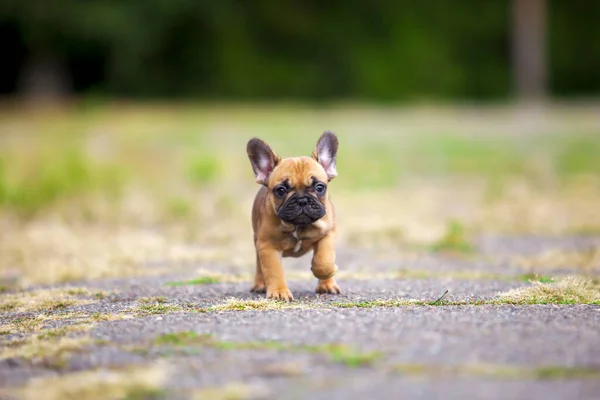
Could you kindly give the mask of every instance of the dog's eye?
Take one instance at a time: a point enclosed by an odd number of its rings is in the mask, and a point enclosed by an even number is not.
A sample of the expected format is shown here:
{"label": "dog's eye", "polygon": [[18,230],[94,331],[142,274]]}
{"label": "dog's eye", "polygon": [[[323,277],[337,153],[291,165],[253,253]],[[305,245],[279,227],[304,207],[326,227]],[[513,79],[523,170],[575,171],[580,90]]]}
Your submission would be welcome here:
{"label": "dog's eye", "polygon": [[326,188],[326,186],[325,185],[321,183],[317,183],[314,187],[314,188],[318,195],[319,194],[323,194],[325,192]]}
{"label": "dog's eye", "polygon": [[287,192],[287,189],[283,186],[277,186],[274,191],[275,195],[281,198],[282,197],[284,197]]}

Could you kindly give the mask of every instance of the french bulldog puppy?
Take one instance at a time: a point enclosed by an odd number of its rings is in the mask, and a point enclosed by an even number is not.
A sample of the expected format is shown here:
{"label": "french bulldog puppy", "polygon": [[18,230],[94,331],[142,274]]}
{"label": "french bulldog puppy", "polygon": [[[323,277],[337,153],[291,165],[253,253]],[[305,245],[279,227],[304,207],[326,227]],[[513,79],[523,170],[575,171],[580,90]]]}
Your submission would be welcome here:
{"label": "french bulldog puppy", "polygon": [[247,143],[247,152],[257,183],[262,185],[255,198],[252,210],[252,222],[256,255],[256,272],[252,292],[265,293],[267,298],[288,301],[293,301],[293,296],[287,285],[282,266],[282,257],[299,257],[313,250],[311,271],[318,280],[316,293],[340,294],[340,289],[333,277],[339,268],[335,262],[335,247],[336,225],[335,210],[329,196],[328,183],[337,176],[336,163],[338,140],[334,133],[327,131],[320,136],[311,157],[304,156],[281,158],[263,141],[255,137]]}

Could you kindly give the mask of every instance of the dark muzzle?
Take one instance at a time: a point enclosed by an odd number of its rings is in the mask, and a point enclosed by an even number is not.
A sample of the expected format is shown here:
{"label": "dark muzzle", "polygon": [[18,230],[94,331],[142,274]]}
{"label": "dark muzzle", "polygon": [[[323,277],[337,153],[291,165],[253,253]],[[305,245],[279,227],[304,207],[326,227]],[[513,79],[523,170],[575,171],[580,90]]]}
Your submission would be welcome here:
{"label": "dark muzzle", "polygon": [[325,208],[315,197],[308,195],[294,195],[280,207],[277,213],[279,218],[288,223],[296,225],[308,225],[322,218],[326,212]]}

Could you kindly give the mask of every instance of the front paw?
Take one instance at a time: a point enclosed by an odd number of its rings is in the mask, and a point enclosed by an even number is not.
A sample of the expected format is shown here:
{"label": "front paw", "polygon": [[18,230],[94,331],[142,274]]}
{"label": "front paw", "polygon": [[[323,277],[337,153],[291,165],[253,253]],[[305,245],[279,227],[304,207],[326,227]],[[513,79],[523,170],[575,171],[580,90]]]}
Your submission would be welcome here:
{"label": "front paw", "polygon": [[316,288],[316,293],[321,294],[340,294],[341,290],[333,278],[328,278],[330,279],[323,280],[319,280],[319,282]]}
{"label": "front paw", "polygon": [[289,302],[293,301],[293,296],[290,290],[286,287],[282,288],[273,289],[267,288],[266,292],[267,294],[267,299],[280,300]]}

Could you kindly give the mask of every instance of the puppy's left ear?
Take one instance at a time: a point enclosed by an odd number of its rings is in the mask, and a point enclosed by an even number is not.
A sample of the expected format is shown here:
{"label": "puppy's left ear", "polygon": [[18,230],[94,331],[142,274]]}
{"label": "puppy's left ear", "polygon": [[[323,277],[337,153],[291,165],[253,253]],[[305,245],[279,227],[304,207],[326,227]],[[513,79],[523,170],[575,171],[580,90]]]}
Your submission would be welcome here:
{"label": "puppy's left ear", "polygon": [[333,179],[337,176],[336,163],[336,159],[338,147],[338,140],[335,134],[329,131],[325,131],[321,136],[318,141],[315,149],[312,154],[312,158],[322,165],[326,172],[329,180]]}

